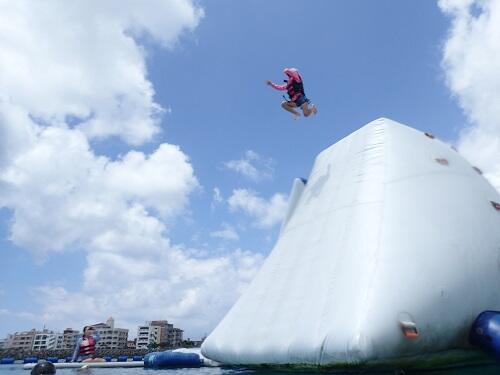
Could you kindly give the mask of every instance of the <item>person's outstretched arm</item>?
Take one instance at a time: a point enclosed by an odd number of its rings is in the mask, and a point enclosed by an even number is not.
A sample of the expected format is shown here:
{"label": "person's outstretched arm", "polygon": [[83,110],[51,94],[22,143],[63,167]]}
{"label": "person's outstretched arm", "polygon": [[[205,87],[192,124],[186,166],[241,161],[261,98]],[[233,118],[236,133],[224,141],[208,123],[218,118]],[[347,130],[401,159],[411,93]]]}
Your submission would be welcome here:
{"label": "person's outstretched arm", "polygon": [[74,352],[72,358],[71,362],[75,362],[77,360],[79,352],[79,348],[81,343],[81,338],[79,338],[76,340],[76,344]]}
{"label": "person's outstretched arm", "polygon": [[286,84],[282,85],[280,85],[276,84],[269,80],[268,81],[267,79],[266,84],[272,87],[277,90],[283,91],[286,90]]}

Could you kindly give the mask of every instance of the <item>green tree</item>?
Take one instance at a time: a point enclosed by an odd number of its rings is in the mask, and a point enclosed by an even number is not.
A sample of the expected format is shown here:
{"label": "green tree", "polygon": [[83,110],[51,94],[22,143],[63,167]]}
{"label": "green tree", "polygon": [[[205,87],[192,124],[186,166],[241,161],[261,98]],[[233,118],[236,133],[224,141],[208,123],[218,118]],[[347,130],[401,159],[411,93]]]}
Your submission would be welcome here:
{"label": "green tree", "polygon": [[158,348],[159,345],[155,342],[152,340],[151,340],[147,347],[150,351],[151,350]]}

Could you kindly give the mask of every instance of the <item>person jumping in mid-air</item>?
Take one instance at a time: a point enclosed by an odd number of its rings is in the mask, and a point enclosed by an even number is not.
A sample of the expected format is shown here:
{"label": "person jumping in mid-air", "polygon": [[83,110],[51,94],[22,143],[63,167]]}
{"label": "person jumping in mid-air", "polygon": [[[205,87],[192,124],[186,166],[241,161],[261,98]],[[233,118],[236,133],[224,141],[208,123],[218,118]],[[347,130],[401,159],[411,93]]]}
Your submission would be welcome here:
{"label": "person jumping in mid-air", "polygon": [[309,106],[309,100],[306,96],[304,90],[302,77],[300,75],[297,69],[293,68],[285,68],[283,72],[288,76],[288,80],[285,80],[286,84],[282,85],[276,84],[269,80],[265,81],[267,85],[269,85],[278,90],[286,90],[290,100],[286,100],[281,103],[282,108],[293,114],[296,120],[301,114],[295,110],[300,107],[305,117],[317,113],[317,109],[315,105]]}

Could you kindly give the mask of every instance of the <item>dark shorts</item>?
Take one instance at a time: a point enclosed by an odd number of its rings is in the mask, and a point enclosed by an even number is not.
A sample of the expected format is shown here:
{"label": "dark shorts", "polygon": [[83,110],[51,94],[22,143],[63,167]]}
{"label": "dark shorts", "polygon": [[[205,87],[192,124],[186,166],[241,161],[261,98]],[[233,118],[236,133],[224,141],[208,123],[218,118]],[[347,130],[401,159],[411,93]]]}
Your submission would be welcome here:
{"label": "dark shorts", "polygon": [[300,95],[294,102],[297,106],[297,107],[301,107],[304,103],[309,103],[309,99],[304,95]]}

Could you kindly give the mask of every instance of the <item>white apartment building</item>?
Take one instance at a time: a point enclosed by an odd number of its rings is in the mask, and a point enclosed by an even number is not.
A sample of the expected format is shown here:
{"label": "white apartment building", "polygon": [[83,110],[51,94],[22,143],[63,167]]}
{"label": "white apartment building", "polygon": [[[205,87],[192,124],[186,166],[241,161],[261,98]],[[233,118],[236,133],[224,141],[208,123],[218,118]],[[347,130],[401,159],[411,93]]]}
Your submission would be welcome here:
{"label": "white apartment building", "polygon": [[31,350],[33,346],[34,339],[37,332],[35,329],[29,330],[31,331],[16,332],[13,334],[9,334],[7,337],[4,348],[14,349],[18,349]]}
{"label": "white apartment building", "polygon": [[96,333],[101,336],[101,340],[97,342],[97,348],[105,348],[109,349],[120,348],[126,348],[128,339],[128,329],[114,327],[114,320],[111,316],[105,323],[100,323],[91,325],[95,328]]}
{"label": "white apartment building", "polygon": [[71,328],[66,328],[63,332],[63,345],[64,349],[73,349],[76,345],[77,340],[80,336],[81,338],[82,333],[78,331]]}
{"label": "white apartment building", "polygon": [[150,343],[160,344],[161,340],[162,330],[162,326],[152,325],[151,322],[148,322],[144,325],[138,326],[136,345],[136,349],[146,349]]}
{"label": "white apartment building", "polygon": [[183,330],[176,328],[165,320],[158,320],[156,321],[149,321],[144,325],[138,326],[136,346],[137,349],[142,349],[147,348],[149,344],[154,343],[162,346],[171,347],[180,347],[183,339]]}
{"label": "white apartment building", "polygon": [[64,334],[62,333],[55,333],[56,337],[56,344],[55,349],[66,349],[64,341]]}
{"label": "white apartment building", "polygon": [[56,349],[57,339],[57,334],[51,331],[44,329],[44,330],[35,334],[32,347],[31,349],[36,351],[39,350]]}
{"label": "white apartment building", "polygon": [[178,347],[182,346],[183,336],[183,330],[178,328],[173,328],[169,333],[168,340],[171,347]]}
{"label": "white apartment building", "polygon": [[3,349],[4,348],[6,343],[6,339],[0,339],[0,349]]}
{"label": "white apartment building", "polygon": [[64,349],[64,338],[62,333],[58,333],[45,329],[39,331],[33,330],[22,332],[17,332],[13,334],[9,334],[6,339],[3,346],[5,348],[17,349],[32,350],[39,351],[37,350],[58,349]]}

